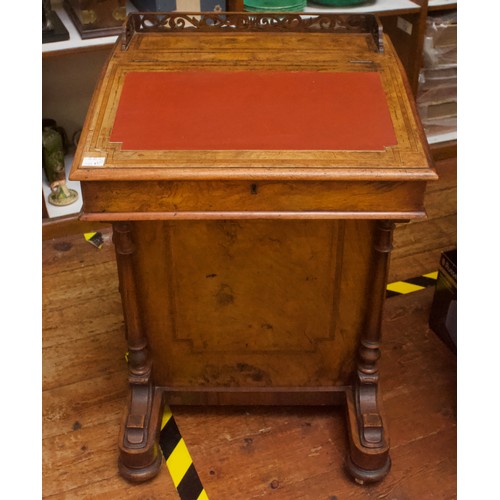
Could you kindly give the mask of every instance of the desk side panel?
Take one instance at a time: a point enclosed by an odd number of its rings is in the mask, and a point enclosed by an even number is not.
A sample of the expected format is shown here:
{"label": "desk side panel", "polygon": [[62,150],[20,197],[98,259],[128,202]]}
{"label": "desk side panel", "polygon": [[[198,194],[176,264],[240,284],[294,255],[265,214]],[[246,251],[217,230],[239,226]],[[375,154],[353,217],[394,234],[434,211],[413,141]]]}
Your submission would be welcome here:
{"label": "desk side panel", "polygon": [[355,366],[356,350],[365,319],[374,223],[367,221],[296,221],[160,221],[135,223],[136,259],[139,294],[145,329],[151,348],[155,384],[175,388],[284,387],[343,386],[349,383]]}

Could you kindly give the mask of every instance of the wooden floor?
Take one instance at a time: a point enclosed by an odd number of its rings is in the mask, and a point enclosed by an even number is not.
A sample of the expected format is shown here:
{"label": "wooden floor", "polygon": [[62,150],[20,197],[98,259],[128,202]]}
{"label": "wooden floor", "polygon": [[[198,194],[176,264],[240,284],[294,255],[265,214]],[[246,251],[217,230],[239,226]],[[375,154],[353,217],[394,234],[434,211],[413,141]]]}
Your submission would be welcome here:
{"label": "wooden floor", "polygon": [[[384,407],[391,440],[392,471],[382,483],[371,486],[360,486],[347,477],[343,468],[347,443],[343,409],[339,408],[199,408],[173,407],[172,411],[209,498],[213,500],[247,500],[256,498],[329,500],[362,499],[456,499],[456,359],[429,329],[427,324],[433,289],[387,299],[384,324],[384,349],[380,364]],[[179,499],[166,466],[152,482],[137,486],[128,484],[116,473],[118,427],[127,392],[127,370],[124,354],[126,349],[113,250],[109,232],[104,232],[105,245],[99,250],[86,242],[82,234],[43,242],[43,498]]]}

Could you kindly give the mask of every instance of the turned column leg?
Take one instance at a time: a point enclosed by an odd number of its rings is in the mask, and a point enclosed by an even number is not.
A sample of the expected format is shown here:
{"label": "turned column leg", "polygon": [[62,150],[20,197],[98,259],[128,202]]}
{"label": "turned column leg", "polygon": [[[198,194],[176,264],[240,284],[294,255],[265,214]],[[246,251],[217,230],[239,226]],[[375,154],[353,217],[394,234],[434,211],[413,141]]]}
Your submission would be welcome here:
{"label": "turned column leg", "polygon": [[378,387],[379,375],[377,362],[380,356],[380,346],[383,305],[385,298],[390,253],[392,249],[392,236],[394,225],[393,221],[377,221],[376,225],[373,258],[373,264],[370,287],[370,302],[364,330],[360,340],[356,373],[352,391],[347,394],[347,406],[350,442],[350,453],[347,463],[348,469],[357,482],[380,481],[388,473],[391,464],[389,454],[389,441],[385,431],[383,419],[379,409],[378,395]]}
{"label": "turned column leg", "polygon": [[158,444],[162,407],[162,394],[154,389],[151,379],[151,361],[148,350],[147,339],[142,329],[135,277],[133,258],[135,247],[132,237],[133,224],[129,222],[118,222],[113,224],[113,240],[115,248],[128,347],[128,358],[130,391],[126,409],[122,422],[119,439],[119,469],[122,476],[131,481],[145,481],[155,476],[159,471],[162,461]]}

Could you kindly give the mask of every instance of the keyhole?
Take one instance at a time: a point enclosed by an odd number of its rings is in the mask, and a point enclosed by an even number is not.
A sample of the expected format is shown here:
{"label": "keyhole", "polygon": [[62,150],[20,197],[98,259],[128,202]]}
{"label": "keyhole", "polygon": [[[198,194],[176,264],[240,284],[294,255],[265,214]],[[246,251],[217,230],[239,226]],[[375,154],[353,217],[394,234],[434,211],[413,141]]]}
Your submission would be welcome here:
{"label": "keyhole", "polygon": [[256,195],[257,193],[257,185],[255,184],[251,184],[251,188],[250,190],[251,194]]}

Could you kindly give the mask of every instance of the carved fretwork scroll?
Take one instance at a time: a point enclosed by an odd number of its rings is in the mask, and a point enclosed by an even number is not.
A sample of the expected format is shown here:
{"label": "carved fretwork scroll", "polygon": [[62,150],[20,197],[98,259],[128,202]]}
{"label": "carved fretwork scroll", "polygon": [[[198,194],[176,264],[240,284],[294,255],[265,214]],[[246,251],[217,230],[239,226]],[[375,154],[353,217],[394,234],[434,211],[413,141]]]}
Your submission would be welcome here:
{"label": "carved fretwork scroll", "polygon": [[325,14],[310,14],[304,15],[293,13],[229,13],[221,12],[185,13],[167,12],[169,13],[133,13],[129,15],[122,34],[122,49],[127,50],[134,33],[150,33],[154,32],[163,33],[186,31],[222,32],[244,31],[249,32],[305,32],[328,33],[366,33],[372,35],[377,52],[383,52],[383,40],[382,25],[374,15]]}

